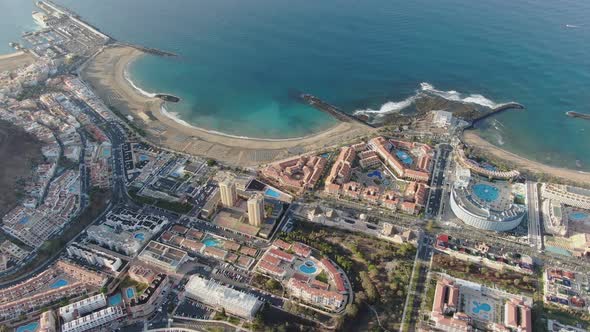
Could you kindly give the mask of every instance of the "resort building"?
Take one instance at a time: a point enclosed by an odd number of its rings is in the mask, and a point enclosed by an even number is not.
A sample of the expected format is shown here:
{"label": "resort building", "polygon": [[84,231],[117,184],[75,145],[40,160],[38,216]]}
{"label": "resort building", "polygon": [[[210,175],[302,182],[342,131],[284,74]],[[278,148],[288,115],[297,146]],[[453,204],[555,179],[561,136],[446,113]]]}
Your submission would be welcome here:
{"label": "resort building", "polygon": [[586,286],[590,280],[586,274],[569,271],[558,268],[547,268],[543,273],[544,280],[543,284],[544,288],[544,302],[570,309],[574,309],[586,312],[590,309],[590,292]]}
{"label": "resort building", "polygon": [[471,321],[470,317],[458,311],[459,301],[459,287],[455,285],[452,281],[446,279],[442,279],[437,282],[431,315],[431,319],[434,323],[436,328],[450,332],[471,331],[474,329],[470,326]]}
{"label": "resort building", "polygon": [[296,278],[291,278],[287,283],[287,288],[292,296],[302,299],[305,302],[331,309],[336,310],[342,307],[345,303],[345,296],[337,292],[319,288],[317,288],[305,282],[301,281]]}
{"label": "resort building", "polygon": [[332,167],[330,172],[325,181],[326,187],[330,184],[334,184],[341,185],[349,181],[350,179],[352,169],[352,165],[356,157],[355,149],[351,147],[343,147],[340,152]]}
{"label": "resort building", "polygon": [[327,159],[319,156],[301,156],[296,158],[270,165],[264,168],[261,173],[265,177],[280,186],[294,191],[300,193],[307,189],[314,188],[322,174],[327,163]]}
{"label": "resort building", "polygon": [[[532,299],[518,296],[471,282],[446,276],[440,276],[436,285],[432,311],[430,316],[431,324],[438,330],[453,332],[466,331],[474,331],[476,327],[480,330],[510,332],[508,331],[532,332],[531,306]],[[503,309],[503,313],[497,311]]]}
{"label": "resort building", "polygon": [[24,259],[28,256],[30,252],[21,248],[15,244],[8,240],[5,240],[0,246],[0,253],[7,255],[12,258],[19,261]]}
{"label": "resort building", "polygon": [[[425,206],[429,188],[424,182],[428,181],[430,175],[431,161],[433,153],[431,147],[423,143],[388,140],[382,137],[371,139],[368,144],[362,143],[342,148],[325,182],[324,192],[330,195],[355,200],[361,200],[370,204],[379,205],[392,210],[400,210],[409,214],[416,214]],[[359,169],[355,164],[357,159],[362,169],[378,166],[383,166],[387,175],[407,184],[404,193],[396,192],[380,185],[383,182],[367,182],[365,173],[359,179]],[[380,181],[383,173],[379,170],[375,170],[367,176],[370,177],[377,176]],[[350,181],[354,172],[356,177],[355,181]],[[387,179],[384,183],[390,183]]]}
{"label": "resort building", "polygon": [[86,231],[87,235],[89,239],[108,249],[130,256],[135,256],[141,248],[144,241],[139,237],[130,232],[122,230],[118,231],[106,225],[102,224],[100,225],[91,225]]}
{"label": "resort building", "polygon": [[65,322],[69,322],[87,314],[107,306],[107,300],[105,295],[101,293],[97,295],[89,297],[80,301],[72,303],[66,306],[59,308],[59,314]]}
{"label": "resort building", "polygon": [[103,326],[110,324],[116,320],[126,316],[126,314],[120,306],[112,306],[85,316],[66,323],[62,325],[62,332],[81,332],[91,330]]}
{"label": "resort building", "polygon": [[123,263],[121,259],[117,257],[108,254],[102,251],[97,250],[84,245],[79,243],[73,243],[65,249],[70,257],[84,260],[87,263],[95,266],[104,267],[116,274],[120,271]]}
{"label": "resort building", "polygon": [[155,241],[150,241],[138,257],[138,259],[152,266],[163,270],[167,272],[173,273],[177,272],[178,269],[188,258],[187,252],[175,248]]}
{"label": "resort building", "polygon": [[154,278],[148,283],[148,286],[140,296],[132,298],[129,304],[128,310],[133,318],[143,317],[151,314],[160,308],[163,292],[169,288],[169,280],[166,274],[154,274]]}
{"label": "resort building", "polygon": [[548,183],[543,183],[541,188],[543,198],[547,198],[563,204],[587,210],[590,210],[590,190],[582,188],[564,185]]}
{"label": "resort building", "polygon": [[467,224],[480,229],[500,232],[514,229],[521,223],[527,209],[522,205],[514,204],[514,198],[511,192],[511,185],[508,183],[491,183],[472,177],[467,186],[463,187],[456,183],[451,192],[450,206],[452,211],[457,217]]}
{"label": "resort building", "polygon": [[331,280],[334,284],[336,288],[339,293],[346,293],[347,291],[344,280],[343,275],[335,265],[331,261],[324,257],[320,262],[324,268],[327,272]]}
{"label": "resort building", "polygon": [[52,310],[47,310],[41,314],[39,321],[39,327],[37,331],[38,332],[55,332],[59,331],[57,327],[57,323],[58,321],[55,312]]}
{"label": "resort building", "polygon": [[201,302],[218,310],[222,308],[228,313],[234,315],[250,320],[252,320],[262,304],[256,296],[236,290],[220,284],[212,280],[205,279],[199,276],[193,275],[185,286],[186,296]]}
{"label": "resort building", "polygon": [[[263,273],[279,278],[284,278],[286,274],[286,270],[278,265],[279,263],[274,264],[272,263],[270,258],[274,258],[267,255],[265,255],[260,261],[257,266],[257,269]],[[277,259],[277,261],[279,261],[280,262],[281,261]]]}
{"label": "resort building", "polygon": [[532,332],[532,317],[531,308],[520,301],[513,299],[506,302],[504,310],[505,312],[505,316],[504,325],[515,330],[525,332]]}
{"label": "resort building", "polygon": [[500,171],[492,168],[484,167],[480,165],[476,162],[468,158],[465,153],[462,147],[457,147],[454,149],[455,153],[455,159],[460,167],[469,169],[472,172],[491,179],[502,179],[506,180],[515,178],[519,176],[521,173],[515,170],[507,171]]}
{"label": "resort building", "polygon": [[259,227],[263,224],[264,220],[264,195],[257,193],[248,199],[247,204],[248,220],[250,225]]}
{"label": "resort building", "polygon": [[[377,137],[369,140],[369,147],[379,155],[385,164],[401,178],[409,180],[427,182],[430,176],[429,171],[432,150],[428,145],[415,142],[409,142],[393,140],[387,140],[382,137]],[[417,158],[416,162],[409,154]],[[391,153],[395,148],[395,156]]]}
{"label": "resort building", "polygon": [[91,271],[70,262],[59,260],[53,265],[39,274],[16,285],[0,290],[0,320],[16,318],[21,314],[31,312],[38,310],[51,303],[67,298],[74,298],[96,290],[105,285],[108,279],[102,274]]}
{"label": "resort building", "polygon": [[135,264],[130,267],[128,271],[128,274],[130,278],[137,281],[141,283],[149,284],[155,279],[156,275],[156,274],[153,270],[138,264]]}
{"label": "resort building", "polygon": [[268,250],[267,254],[271,256],[279,259],[283,261],[291,263],[295,260],[295,256],[279,249],[272,248]]}
{"label": "resort building", "polygon": [[221,202],[224,207],[233,207],[236,203],[238,199],[237,190],[236,191],[235,183],[230,180],[226,180],[219,183],[220,194],[221,198]]}

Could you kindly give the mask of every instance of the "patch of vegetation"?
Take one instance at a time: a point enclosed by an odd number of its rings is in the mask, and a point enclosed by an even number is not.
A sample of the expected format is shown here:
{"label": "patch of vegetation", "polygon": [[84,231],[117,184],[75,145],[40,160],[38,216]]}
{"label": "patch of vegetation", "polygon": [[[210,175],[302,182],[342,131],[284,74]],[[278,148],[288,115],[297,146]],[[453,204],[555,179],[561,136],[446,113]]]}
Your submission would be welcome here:
{"label": "patch of vegetation", "polygon": [[515,294],[523,293],[532,294],[535,290],[536,283],[534,277],[526,275],[513,271],[508,270],[504,271],[497,270],[483,266],[470,262],[463,261],[445,254],[437,254],[433,255],[433,270],[446,273],[454,277],[484,284],[493,287],[498,287]]}
{"label": "patch of vegetation", "polygon": [[411,244],[398,245],[364,234],[357,233],[331,228],[316,224],[305,222],[299,222],[296,230],[287,234],[280,234],[285,241],[296,241],[304,243],[319,250],[321,254],[333,260],[346,272],[355,293],[355,301],[347,306],[345,319],[342,324],[351,330],[370,330],[378,326],[376,317],[371,310],[367,310],[367,305],[371,305],[377,312],[382,325],[389,330],[398,330],[401,323],[401,316],[413,265],[413,261],[416,249]]}
{"label": "patch of vegetation", "polygon": [[175,212],[181,214],[185,214],[191,211],[194,206],[188,203],[171,202],[164,200],[142,196],[138,195],[138,188],[133,188],[128,191],[131,198],[135,201],[142,204],[151,205],[170,211]]}
{"label": "patch of vegetation", "polygon": [[121,119],[131,128],[138,134],[143,137],[146,137],[147,134],[143,128],[138,127],[135,123],[130,120],[119,110],[115,107],[111,105],[107,105],[110,110]]}
{"label": "patch of vegetation", "polygon": [[279,296],[283,296],[283,289],[281,283],[276,280],[261,274],[255,274],[251,281],[253,286],[275,295]]}
{"label": "patch of vegetation", "polygon": [[315,279],[321,282],[328,283],[328,276],[325,271],[322,271],[322,272],[317,275],[316,275]]}

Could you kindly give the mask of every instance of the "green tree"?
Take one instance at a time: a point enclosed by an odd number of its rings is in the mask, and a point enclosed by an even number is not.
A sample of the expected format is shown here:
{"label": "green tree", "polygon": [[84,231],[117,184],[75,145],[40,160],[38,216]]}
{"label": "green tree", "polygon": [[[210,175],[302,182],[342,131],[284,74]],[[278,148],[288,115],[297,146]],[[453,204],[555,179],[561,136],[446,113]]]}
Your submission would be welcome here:
{"label": "green tree", "polygon": [[357,305],[354,303],[350,303],[346,306],[345,313],[348,318],[355,318],[357,315],[359,310]]}

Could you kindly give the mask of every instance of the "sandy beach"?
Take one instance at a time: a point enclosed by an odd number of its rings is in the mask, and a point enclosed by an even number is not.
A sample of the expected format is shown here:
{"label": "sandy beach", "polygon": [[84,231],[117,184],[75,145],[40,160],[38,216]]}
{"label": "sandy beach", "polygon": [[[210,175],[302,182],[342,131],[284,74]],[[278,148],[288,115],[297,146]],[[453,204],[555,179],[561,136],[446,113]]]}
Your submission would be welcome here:
{"label": "sandy beach", "polygon": [[0,72],[13,70],[19,67],[33,63],[35,59],[31,54],[25,52],[19,51],[10,54],[0,55]]}
{"label": "sandy beach", "polygon": [[[329,129],[319,133],[301,138],[278,140],[233,137],[219,133],[215,133],[181,123],[162,112],[162,100],[144,95],[136,90],[125,77],[125,71],[129,64],[145,54],[139,50],[125,46],[113,46],[105,49],[93,58],[82,72],[82,77],[106,103],[127,115],[131,115],[136,123],[147,132],[147,139],[156,144],[178,151],[215,159],[237,166],[255,166],[301,154],[343,144],[347,142],[372,133],[374,129],[358,123],[340,123]],[[159,94],[167,91],[158,91]]]}
{"label": "sandy beach", "polygon": [[572,182],[590,184],[590,173],[569,169],[550,166],[531,160],[525,158],[513,153],[500,148],[487,141],[472,131],[465,131],[463,137],[464,142],[468,145],[476,147],[484,153],[507,161],[515,165],[519,169],[525,169],[537,173],[544,173],[556,177],[562,178]]}

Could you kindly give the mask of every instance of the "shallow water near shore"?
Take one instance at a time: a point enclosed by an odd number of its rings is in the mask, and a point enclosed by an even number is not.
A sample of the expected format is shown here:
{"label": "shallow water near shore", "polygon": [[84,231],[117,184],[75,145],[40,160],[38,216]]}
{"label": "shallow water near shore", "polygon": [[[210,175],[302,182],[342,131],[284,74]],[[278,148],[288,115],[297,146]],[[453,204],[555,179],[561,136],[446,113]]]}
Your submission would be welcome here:
{"label": "shallow water near shore", "polygon": [[[186,0],[167,2],[155,0],[100,1],[82,0],[59,0],[117,39],[172,51],[181,55],[177,59],[146,56],[130,66],[131,76],[137,85],[148,92],[165,92],[180,96],[183,102],[169,106],[169,110],[195,126],[240,136],[279,138],[305,136],[333,125],[335,121],[326,115],[298,102],[293,96],[300,92],[312,93],[350,112],[365,110],[392,112],[411,106],[411,99],[426,83],[446,96],[472,102],[497,104],[516,100],[526,106],[526,111],[508,111],[483,123],[480,130],[484,137],[505,149],[544,163],[577,169],[590,170],[590,122],[565,116],[567,110],[590,113],[590,25],[585,24],[590,16],[590,2],[582,0],[494,1],[443,0],[439,1],[330,0],[315,2],[295,2],[284,0],[220,1]],[[0,0],[0,5],[9,16],[1,24],[0,51],[9,52],[7,43],[33,26],[31,17],[32,3],[15,0]]]}

